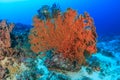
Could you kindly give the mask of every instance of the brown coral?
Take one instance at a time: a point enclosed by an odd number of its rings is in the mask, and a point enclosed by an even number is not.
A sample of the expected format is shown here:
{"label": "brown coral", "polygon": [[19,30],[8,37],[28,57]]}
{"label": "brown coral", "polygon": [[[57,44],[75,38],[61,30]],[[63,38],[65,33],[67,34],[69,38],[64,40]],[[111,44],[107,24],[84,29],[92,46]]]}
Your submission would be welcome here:
{"label": "brown coral", "polygon": [[31,47],[32,50],[37,53],[43,51],[52,50],[57,54],[63,54],[61,55],[65,58],[68,58],[71,62],[76,61],[80,64],[84,63],[85,61],[85,54],[91,54],[96,52],[96,39],[97,35],[96,34],[94,25],[93,21],[89,15],[87,14],[89,13],[84,13],[84,16],[80,15],[78,16],[76,11],[69,8],[64,14],[61,14],[57,15],[57,17],[50,19],[42,20],[37,18],[37,16],[36,15],[33,19],[34,23],[34,27],[31,31],[30,35],[29,36]]}
{"label": "brown coral", "polygon": [[10,33],[14,27],[14,24],[12,23],[8,25],[7,24],[6,20],[2,20],[0,23],[0,47],[3,48],[7,48],[11,46],[11,42]]}

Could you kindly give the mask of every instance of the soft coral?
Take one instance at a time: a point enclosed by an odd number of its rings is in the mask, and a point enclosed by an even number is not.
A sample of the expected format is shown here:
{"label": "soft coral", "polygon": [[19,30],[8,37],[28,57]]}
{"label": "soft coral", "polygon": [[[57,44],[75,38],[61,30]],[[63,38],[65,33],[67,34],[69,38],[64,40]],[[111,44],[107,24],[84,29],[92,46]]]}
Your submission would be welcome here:
{"label": "soft coral", "polygon": [[51,18],[44,20],[37,18],[37,16],[35,16],[33,20],[34,20],[34,28],[32,29],[30,34],[29,37],[31,45],[31,49],[35,52],[37,53],[42,51],[46,51],[51,49],[57,54],[62,54],[63,57],[68,59],[73,62],[73,61],[77,61],[80,65],[81,64],[85,62],[85,54],[91,54],[96,52],[96,37],[97,37],[93,21],[90,16],[86,12],[83,17],[82,15],[78,16],[76,11],[69,8],[64,14],[60,14],[60,12],[55,18]]}

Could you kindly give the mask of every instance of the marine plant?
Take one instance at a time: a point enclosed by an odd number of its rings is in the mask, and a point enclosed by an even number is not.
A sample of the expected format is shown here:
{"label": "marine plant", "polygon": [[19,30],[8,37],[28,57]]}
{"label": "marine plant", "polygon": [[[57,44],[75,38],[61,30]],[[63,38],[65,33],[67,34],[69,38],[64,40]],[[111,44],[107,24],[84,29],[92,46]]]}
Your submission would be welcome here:
{"label": "marine plant", "polygon": [[[31,29],[29,37],[32,51],[36,53],[43,52],[50,50],[51,50],[53,55],[57,55],[59,54],[66,60],[67,60],[72,63],[74,62],[79,64],[81,65],[85,63],[85,61],[86,55],[90,55],[96,52],[96,36],[97,38],[96,30],[94,26],[94,24],[93,20],[86,11],[84,14],[85,15],[78,15],[76,11],[70,8],[68,8],[66,12],[63,13],[59,11],[57,11],[57,15],[55,15],[55,17],[50,18],[46,17],[46,19],[40,19],[38,15],[34,16],[33,21],[33,26],[35,26]],[[50,15],[54,15],[53,12],[52,14],[48,14]]]}

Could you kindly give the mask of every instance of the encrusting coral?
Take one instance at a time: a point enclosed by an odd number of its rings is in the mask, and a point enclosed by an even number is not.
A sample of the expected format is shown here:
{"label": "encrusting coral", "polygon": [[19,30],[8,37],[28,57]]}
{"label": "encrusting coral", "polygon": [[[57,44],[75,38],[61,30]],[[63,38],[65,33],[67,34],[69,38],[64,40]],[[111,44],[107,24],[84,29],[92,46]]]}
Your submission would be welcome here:
{"label": "encrusting coral", "polygon": [[85,63],[85,59],[86,55],[90,55],[96,52],[96,37],[97,37],[93,21],[89,14],[85,12],[84,15],[85,16],[80,15],[78,16],[76,11],[71,9],[72,8],[68,8],[66,12],[63,14],[62,15],[59,11],[57,16],[52,18],[47,18],[43,20],[37,17],[36,15],[33,19],[34,23],[33,25],[34,27],[31,31],[29,36],[31,47],[31,48],[35,53],[42,52],[50,50],[52,50],[52,51],[54,55],[61,54],[62,56],[66,61],[67,58],[70,62],[74,62],[79,64],[83,64]]}

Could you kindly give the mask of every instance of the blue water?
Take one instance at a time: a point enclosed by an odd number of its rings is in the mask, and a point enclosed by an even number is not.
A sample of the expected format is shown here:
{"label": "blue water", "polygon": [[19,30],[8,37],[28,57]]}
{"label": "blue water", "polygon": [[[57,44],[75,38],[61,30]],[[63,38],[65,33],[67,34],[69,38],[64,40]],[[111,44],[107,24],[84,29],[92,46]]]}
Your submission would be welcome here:
{"label": "blue water", "polygon": [[70,7],[78,11],[79,14],[85,12],[83,11],[87,11],[94,19],[94,20],[98,35],[109,34],[107,33],[115,34],[120,33],[120,0],[73,0],[75,1],[71,0],[0,0],[0,19],[7,19],[8,21],[15,22],[19,22],[25,24],[32,24],[32,18],[36,13],[37,15],[37,10],[43,5],[53,5],[51,4],[56,3],[60,5],[62,11],[65,11],[66,9],[66,8]]}

